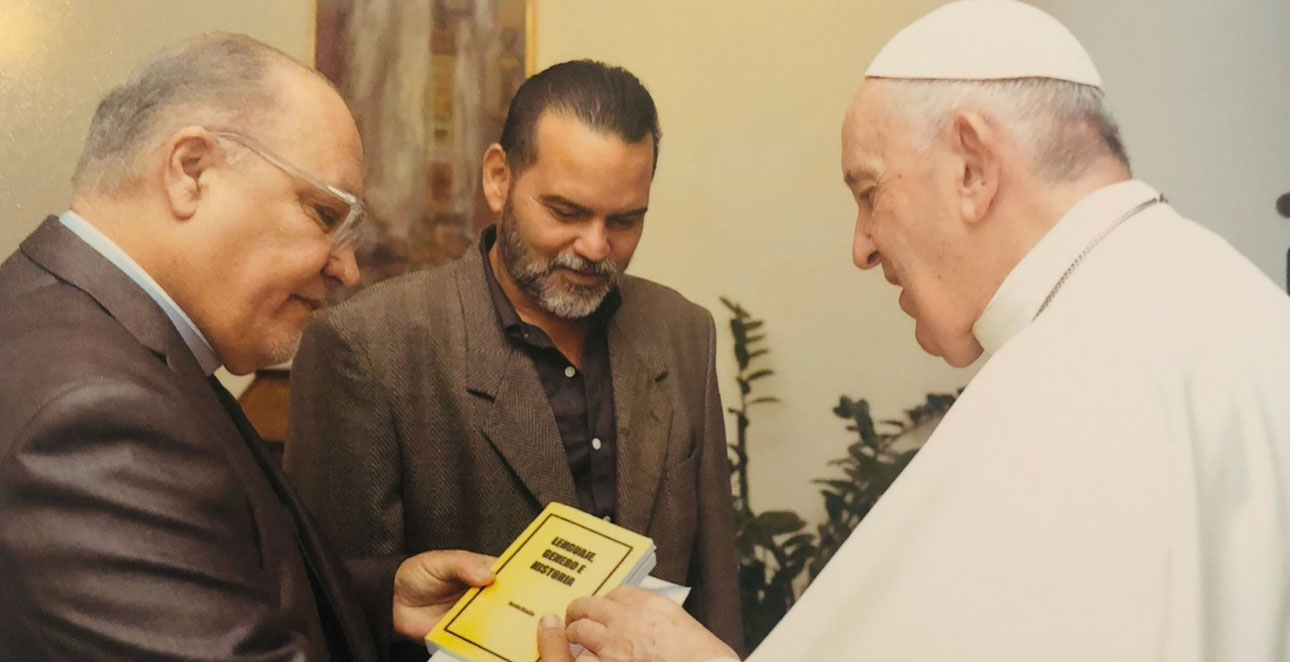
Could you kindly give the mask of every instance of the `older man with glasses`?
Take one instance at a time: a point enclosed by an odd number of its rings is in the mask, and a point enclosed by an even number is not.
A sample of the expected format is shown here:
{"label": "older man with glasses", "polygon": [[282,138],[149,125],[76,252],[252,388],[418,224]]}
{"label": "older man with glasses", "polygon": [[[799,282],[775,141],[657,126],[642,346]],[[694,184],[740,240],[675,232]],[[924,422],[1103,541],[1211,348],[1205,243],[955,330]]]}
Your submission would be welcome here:
{"label": "older man with glasses", "polygon": [[238,375],[290,358],[312,313],[325,304],[329,287],[355,284],[358,275],[350,240],[363,216],[361,142],[343,101],[324,79],[281,53],[244,36],[210,34],[156,58],[99,104],[76,172],[69,212],[45,220],[0,267],[0,568],[0,660],[377,660],[396,634],[419,640],[465,587],[490,582],[489,558],[464,552],[431,552],[414,557],[342,560],[332,554],[231,396],[210,376],[221,364]]}

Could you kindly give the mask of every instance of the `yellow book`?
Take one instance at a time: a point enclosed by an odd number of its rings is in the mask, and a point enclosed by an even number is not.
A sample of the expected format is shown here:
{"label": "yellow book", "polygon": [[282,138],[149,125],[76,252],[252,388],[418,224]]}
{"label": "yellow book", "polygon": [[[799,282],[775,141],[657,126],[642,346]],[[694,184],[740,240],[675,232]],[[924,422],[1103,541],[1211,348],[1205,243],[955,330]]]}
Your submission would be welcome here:
{"label": "yellow book", "polygon": [[653,568],[655,546],[650,539],[579,510],[559,503],[550,503],[494,563],[496,582],[482,589],[471,589],[454,605],[427,636],[427,642],[467,662],[537,662],[536,635],[539,618],[550,612],[562,617],[571,601],[589,595],[602,595],[623,584],[639,584]]}

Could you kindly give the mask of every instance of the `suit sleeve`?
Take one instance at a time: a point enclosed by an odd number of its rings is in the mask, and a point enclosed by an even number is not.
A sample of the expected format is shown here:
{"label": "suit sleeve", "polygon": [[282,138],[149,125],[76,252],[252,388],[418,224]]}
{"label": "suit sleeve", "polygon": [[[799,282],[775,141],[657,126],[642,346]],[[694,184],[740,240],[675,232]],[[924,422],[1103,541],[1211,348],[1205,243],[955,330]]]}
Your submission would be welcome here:
{"label": "suit sleeve", "polygon": [[402,562],[406,557],[400,554],[377,557],[343,559],[344,564],[353,588],[359,599],[363,613],[382,659],[386,659],[392,648],[403,643],[395,636],[393,622],[393,610],[394,578]]}
{"label": "suit sleeve", "polygon": [[99,378],[69,387],[26,420],[7,423],[20,426],[9,453],[0,460],[0,633],[6,650],[23,652],[14,659],[142,662],[185,659],[232,662],[280,662],[322,659],[327,652],[283,614],[276,583],[261,565],[258,531],[241,479],[234,473],[219,441],[207,438],[185,402],[141,385]]}
{"label": "suit sleeve", "polygon": [[741,654],[744,640],[741,620],[734,528],[734,514],[730,484],[730,470],[724,421],[724,413],[718,389],[715,365],[715,327],[711,316],[705,314],[707,337],[707,367],[704,392],[702,437],[698,440],[700,453],[697,531],[689,576],[693,590],[687,605],[691,612],[715,634]]}
{"label": "suit sleeve", "polygon": [[291,432],[285,452],[284,467],[294,487],[326,536],[344,557],[365,557],[405,553],[400,457],[391,413],[363,345],[345,338],[330,316],[322,316],[306,329],[291,371]]}

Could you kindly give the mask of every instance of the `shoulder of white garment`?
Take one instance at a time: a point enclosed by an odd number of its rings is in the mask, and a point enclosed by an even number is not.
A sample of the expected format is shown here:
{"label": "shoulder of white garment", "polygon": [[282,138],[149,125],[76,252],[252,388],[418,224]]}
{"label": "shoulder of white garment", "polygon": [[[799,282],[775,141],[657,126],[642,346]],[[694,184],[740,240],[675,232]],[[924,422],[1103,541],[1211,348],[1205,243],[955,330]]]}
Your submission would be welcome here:
{"label": "shoulder of white garment", "polygon": [[[1287,571],[1271,551],[1285,548],[1286,532],[1276,513],[1284,512],[1283,480],[1290,473],[1283,448],[1290,437],[1290,302],[1255,268],[1217,236],[1160,204],[1110,233],[1042,315],[987,361],[933,437],[751,659],[851,660],[905,654],[920,660],[997,650],[996,659],[1046,659],[1053,645],[1045,637],[1019,637],[1018,632],[1063,633],[1065,623],[1080,622],[1084,636],[1068,642],[1071,654],[1089,659],[1145,659],[1164,637],[1169,654],[1162,659],[1186,659],[1191,645],[1186,636],[1202,620],[1207,632],[1231,633],[1218,612],[1209,612],[1195,587],[1218,586],[1273,613],[1280,592],[1258,587],[1285,585]],[[1137,203],[1092,198],[1076,216],[1109,222]],[[1088,241],[1054,242],[1064,248],[1041,262],[1055,268],[1048,288]],[[912,623],[944,622],[939,636],[912,641],[899,635]],[[1199,545],[1240,551],[1203,557],[1192,555]],[[1164,625],[1160,613],[1197,621]],[[1248,659],[1230,645],[1225,659]],[[1096,236],[1098,223],[1072,234]],[[994,600],[984,605],[974,599],[988,591]]]}
{"label": "shoulder of white garment", "polygon": [[1075,204],[1036,244],[1009,273],[996,291],[973,327],[973,333],[988,354],[993,354],[1032,322],[1044,301],[1067,269],[1098,235],[1128,210],[1159,195],[1158,191],[1142,181],[1132,180],[1113,184],[1094,191]]}

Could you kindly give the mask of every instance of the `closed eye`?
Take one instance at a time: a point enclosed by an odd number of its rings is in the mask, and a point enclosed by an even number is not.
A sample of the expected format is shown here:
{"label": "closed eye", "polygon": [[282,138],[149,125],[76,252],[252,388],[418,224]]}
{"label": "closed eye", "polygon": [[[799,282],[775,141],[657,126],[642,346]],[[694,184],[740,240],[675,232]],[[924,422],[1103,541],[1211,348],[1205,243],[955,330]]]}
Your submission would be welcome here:
{"label": "closed eye", "polygon": [[631,229],[643,221],[643,214],[632,214],[623,216],[612,216],[607,219],[608,224],[614,227],[622,229]]}
{"label": "closed eye", "polygon": [[577,220],[586,216],[587,212],[580,208],[574,208],[555,205],[548,205],[548,208],[557,219],[564,221],[570,221]]}
{"label": "closed eye", "polygon": [[330,231],[336,227],[340,222],[340,216],[338,212],[328,207],[319,205],[313,205],[315,213],[323,227]]}
{"label": "closed eye", "polygon": [[867,207],[872,208],[874,198],[876,190],[876,186],[868,186],[858,194],[857,199],[858,201]]}

